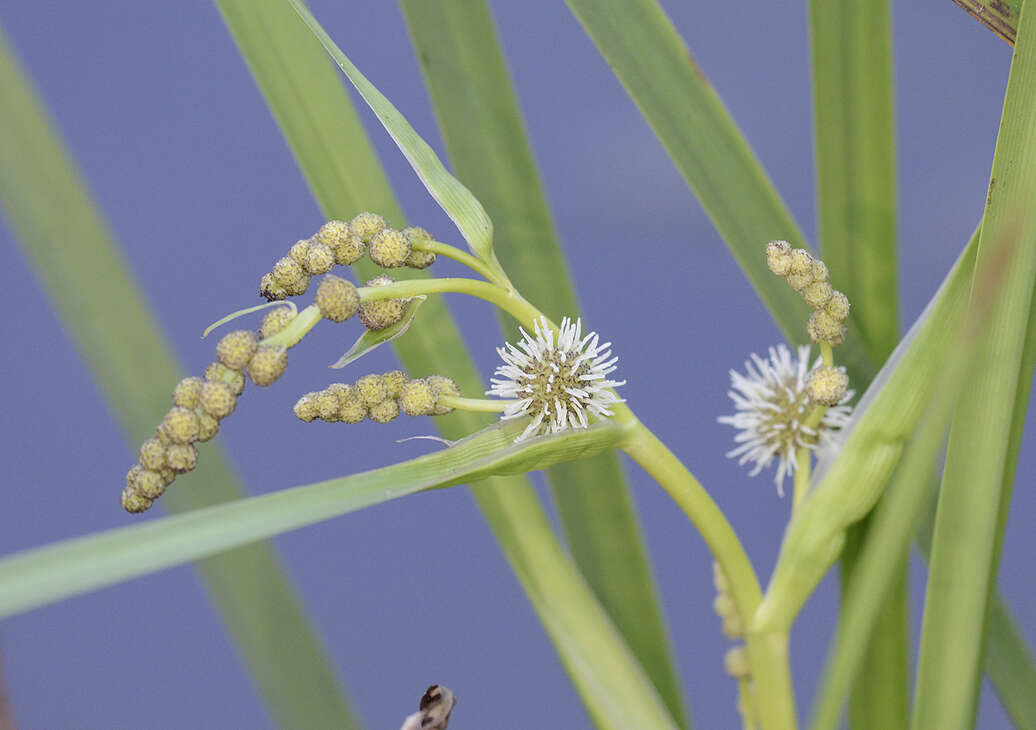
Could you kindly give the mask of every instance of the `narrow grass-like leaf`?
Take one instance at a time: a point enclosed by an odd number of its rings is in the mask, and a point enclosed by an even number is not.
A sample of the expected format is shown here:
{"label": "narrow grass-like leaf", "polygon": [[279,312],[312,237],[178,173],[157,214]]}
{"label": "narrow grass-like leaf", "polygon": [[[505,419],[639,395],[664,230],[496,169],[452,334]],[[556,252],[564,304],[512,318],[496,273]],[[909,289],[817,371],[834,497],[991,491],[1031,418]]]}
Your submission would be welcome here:
{"label": "narrow grass-like leaf", "polygon": [[952,0],[974,18],[984,25],[1009,44],[1014,44],[1023,0]]}
{"label": "narrow grass-like leaf", "polygon": [[388,467],[197,510],[185,514],[69,540],[16,554],[0,560],[0,618],[139,576],[184,563],[423,490],[482,479],[492,475],[520,473],[613,447],[623,439],[624,428],[605,422],[588,429],[513,443],[526,424],[522,421],[500,421],[448,448]]}
{"label": "narrow grass-like leaf", "polygon": [[[403,224],[402,215],[358,119],[320,45],[290,7],[282,3],[218,0],[218,5],[279,124],[325,216],[346,219],[360,210],[376,210],[397,224]],[[591,714],[598,726],[675,727],[670,717],[659,718],[657,694],[581,576],[555,538],[549,521],[527,479],[516,477],[492,477],[471,489]],[[485,387],[441,298],[432,297],[421,307],[420,324],[393,344],[405,367],[412,372],[439,372],[449,374],[466,394],[481,392]],[[456,440],[486,424],[486,416],[460,411],[435,419],[445,437]],[[376,270],[369,261],[356,264],[361,276],[373,275]],[[630,718],[630,713],[642,713],[642,721]]]}
{"label": "narrow grass-like leaf", "polygon": [[[783,238],[795,246],[808,248],[808,243],[723,104],[656,0],[568,0],[569,6],[655,132],[786,337],[792,342],[805,343],[806,306],[785,282],[768,271],[762,254],[766,241]],[[849,337],[839,349],[840,360],[848,367],[855,382],[867,382],[875,367],[862,347],[853,318],[849,320]]]}
{"label": "narrow grass-like leaf", "polygon": [[[462,3],[403,0],[401,3],[453,167],[494,217],[495,251],[518,290],[555,321],[578,314],[578,306],[530,146],[510,77],[487,3],[478,0]],[[671,714],[687,728],[686,715],[654,581],[629,492],[617,454],[612,452],[550,468],[548,478],[574,559],[667,704]],[[513,329],[508,316],[501,313],[505,328]]]}
{"label": "narrow grass-like leaf", "polygon": [[493,261],[493,224],[482,205],[461,182],[448,172],[433,150],[413,129],[409,123],[395,107],[358,69],[326,33],[303,3],[298,0],[289,0],[300,16],[377,116],[431,194],[459,229],[473,251],[487,263]]}
{"label": "narrow grass-like leaf", "polygon": [[[969,304],[972,314],[990,307],[992,323],[976,345],[982,367],[956,404],[935,526],[919,658],[912,727],[968,728],[974,721],[982,663],[982,640],[989,597],[994,588],[1000,542],[1011,490],[1005,478],[1010,472],[1012,426],[1017,418],[1015,405],[1020,379],[1032,375],[1023,371],[1036,265],[1036,11],[1022,11],[1005,99]],[[987,293],[992,280],[999,285],[993,296]]]}
{"label": "narrow grass-like leaf", "polygon": [[[51,123],[0,34],[0,106],[4,111],[4,134],[0,136],[0,203],[22,246],[131,442],[138,443],[149,435],[169,405],[170,390],[182,371],[145,299]],[[289,581],[269,544],[257,544],[199,563],[203,579],[277,722],[284,727],[359,727],[331,665]],[[183,512],[241,498],[245,494],[221,452],[213,446],[190,479],[169,492],[163,503],[174,511]],[[111,509],[117,510],[122,475],[113,475]],[[68,246],[68,230],[76,231],[76,245]]]}
{"label": "narrow grass-like leaf", "polygon": [[[835,283],[849,298],[862,342],[872,361],[880,365],[894,348],[898,339],[896,263],[896,180],[890,14],[889,0],[847,0],[843,2],[809,2],[814,104],[814,123],[817,182],[819,249]],[[850,704],[849,728],[906,728],[909,716],[909,648],[907,566],[905,547],[894,589],[887,596],[880,621],[868,649],[867,668],[859,673]],[[868,518],[849,528],[841,562],[843,590],[850,580],[858,552],[868,533]]]}
{"label": "narrow grass-like leaf", "polygon": [[365,330],[353,345],[334,363],[330,367],[336,369],[342,368],[364,356],[383,344],[390,342],[406,333],[412,324],[422,303],[428,298],[424,295],[411,298],[407,304],[400,320],[392,326],[379,330]]}

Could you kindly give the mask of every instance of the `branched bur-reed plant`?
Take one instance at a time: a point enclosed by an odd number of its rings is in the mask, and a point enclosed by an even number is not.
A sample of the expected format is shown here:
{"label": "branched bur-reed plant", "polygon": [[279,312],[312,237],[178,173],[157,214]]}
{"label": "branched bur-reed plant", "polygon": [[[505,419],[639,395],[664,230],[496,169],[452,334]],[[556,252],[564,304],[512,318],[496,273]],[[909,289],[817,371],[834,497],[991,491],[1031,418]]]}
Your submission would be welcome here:
{"label": "branched bur-reed plant", "polygon": [[[451,174],[392,104],[361,74],[298,1],[294,9],[371,107],[467,243],[467,250],[395,218],[392,211],[350,210],[349,220],[328,220],[275,261],[255,262],[261,303],[226,316],[207,330],[263,312],[257,327],[223,334],[211,365],[173,386],[170,408],[143,443],[120,496],[123,508],[144,512],[206,455],[196,448],[223,428],[248,384],[271,386],[285,373],[290,353],[320,323],[357,330],[356,342],[333,366],[350,374],[318,391],[298,394],[292,415],[314,427],[359,428],[401,417],[499,413],[495,425],[452,435],[438,451],[401,464],[237,502],[7,559],[0,566],[0,616],[422,490],[522,473],[618,449],[640,464],[675,501],[713,554],[714,607],[730,645],[724,663],[743,729],[784,730],[797,727],[789,651],[789,633],[803,606],[840,555],[850,557],[839,634],[814,708],[814,728],[835,728],[848,698],[852,727],[905,728],[912,711],[914,729],[969,727],[983,660],[1015,719],[1023,724],[1033,703],[1032,663],[992,585],[1034,356],[1031,310],[1036,254],[1036,14],[1021,20],[984,221],[926,310],[896,347],[887,334],[873,283],[889,284],[890,264],[872,251],[828,246],[835,258],[792,244],[762,175],[746,174],[747,196],[775,230],[744,242],[745,221],[723,212],[708,188],[699,192],[740,256],[792,341],[773,345],[729,374],[733,413],[717,420],[735,429],[730,456],[756,474],[772,470],[778,496],[791,479],[790,518],[766,589],[735,531],[708,491],[621,397],[622,372],[612,346],[571,311],[547,317],[544,291],[526,297],[529,277],[500,263],[489,215],[475,196]],[[527,536],[547,523],[516,501],[509,503],[483,502],[504,548],[596,724],[603,728],[688,728],[671,670],[623,618],[623,606],[596,597],[551,538]],[[463,294],[489,303],[505,317],[510,338],[496,349],[501,361],[484,386],[436,347],[450,347],[432,335],[426,359],[447,366],[366,373],[356,364],[377,346],[421,336],[430,297]],[[906,681],[881,683],[866,671],[903,679],[908,658],[871,653],[870,636],[895,633],[895,618],[881,612],[937,481],[931,473],[952,418],[953,426],[932,537],[932,567],[913,708],[904,700]],[[576,1],[572,7],[624,80],[649,77],[637,66],[672,50],[667,44],[634,43],[640,35],[668,38],[663,18],[645,1],[608,4],[608,13]],[[711,158],[708,144],[684,171],[692,185],[721,180],[729,167],[757,170],[721,109],[692,72],[685,80],[690,102],[632,89],[658,133],[669,142],[679,138],[668,103],[707,109],[699,121],[726,142],[730,158]],[[434,264],[441,255],[468,267],[468,277],[437,277]],[[380,273],[354,285],[351,266]],[[818,28],[834,8],[814,7]],[[844,266],[851,249],[860,268]],[[453,693],[439,721],[445,728]],[[615,346],[653,348],[650,341]],[[300,301],[316,283],[311,304]],[[240,18],[228,3],[228,23]],[[821,144],[823,159],[837,151]]]}

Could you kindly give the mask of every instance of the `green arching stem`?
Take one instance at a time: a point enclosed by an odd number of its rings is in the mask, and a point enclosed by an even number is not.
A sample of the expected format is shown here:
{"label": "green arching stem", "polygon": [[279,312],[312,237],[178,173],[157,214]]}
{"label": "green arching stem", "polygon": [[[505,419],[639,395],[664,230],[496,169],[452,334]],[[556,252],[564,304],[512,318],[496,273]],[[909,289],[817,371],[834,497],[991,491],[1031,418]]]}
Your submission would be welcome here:
{"label": "green arching stem", "polygon": [[741,678],[738,682],[738,686],[739,702],[738,707],[741,714],[743,730],[755,730],[756,726],[752,715],[751,692],[750,681],[746,678]]}
{"label": "green arching stem", "polygon": [[323,317],[317,305],[310,305],[304,309],[281,331],[261,341],[261,345],[283,346],[290,348],[299,343],[303,338]]}
{"label": "green arching stem", "polygon": [[415,240],[412,245],[415,249],[444,256],[460,263],[480,274],[489,281],[506,287],[507,283],[497,272],[476,257],[454,246],[435,240]]}
{"label": "green arching stem", "polygon": [[796,450],[796,469],[794,481],[793,501],[792,512],[794,516],[807,493],[810,478],[811,464],[811,457],[809,449],[803,447]]}
{"label": "green arching stem", "polygon": [[517,401],[511,400],[493,400],[444,395],[440,395],[437,401],[439,405],[460,410],[479,412],[503,412],[510,405]]}

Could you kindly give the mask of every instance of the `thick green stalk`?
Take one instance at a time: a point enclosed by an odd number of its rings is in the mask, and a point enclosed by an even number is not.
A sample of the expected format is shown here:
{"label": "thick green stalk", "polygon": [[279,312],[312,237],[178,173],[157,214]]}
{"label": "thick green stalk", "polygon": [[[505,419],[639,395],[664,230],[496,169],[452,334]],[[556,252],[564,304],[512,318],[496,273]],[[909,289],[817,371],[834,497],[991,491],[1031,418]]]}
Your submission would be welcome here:
{"label": "thick green stalk", "polygon": [[[26,254],[98,382],[133,448],[152,433],[163,412],[169,407],[170,389],[183,372],[146,300],[51,122],[0,34],[0,105],[4,110],[4,134],[0,136],[0,203]],[[360,727],[327,656],[273,549],[266,543],[259,543],[198,562],[203,580],[277,723],[283,727]],[[211,444],[193,475],[168,493],[163,503],[174,512],[185,512],[242,498],[246,494],[220,449]],[[118,510],[119,476],[113,475],[111,509]],[[75,231],[75,245],[69,246],[68,231]]]}
{"label": "thick green stalk", "polygon": [[[482,0],[400,0],[446,147],[457,174],[483,203],[495,222],[495,250],[517,288],[553,320],[578,315],[579,309],[503,55],[488,5]],[[617,455],[610,451],[592,458],[550,467],[546,474],[573,558],[647,672],[672,713],[685,728],[689,725],[655,583],[629,490]],[[513,324],[501,313],[505,333],[513,333]]]}

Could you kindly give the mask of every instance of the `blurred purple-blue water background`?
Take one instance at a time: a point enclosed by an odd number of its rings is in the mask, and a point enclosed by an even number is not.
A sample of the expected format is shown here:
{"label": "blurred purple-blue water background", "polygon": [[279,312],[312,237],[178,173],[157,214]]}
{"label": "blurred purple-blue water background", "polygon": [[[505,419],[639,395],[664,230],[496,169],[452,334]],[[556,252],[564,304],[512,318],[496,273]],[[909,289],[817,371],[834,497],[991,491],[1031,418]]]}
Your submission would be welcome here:
{"label": "blurred purple-blue water background", "polygon": [[[203,327],[228,311],[254,303],[257,276],[323,221],[214,6],[209,3],[107,3],[0,2],[0,20],[49,107],[181,359],[197,374],[211,359],[213,343],[198,338]],[[563,4],[498,2],[493,9],[588,324],[616,343],[627,399],[716,496],[764,575],[772,565],[790,503],[778,500],[768,475],[753,479],[724,456],[732,434],[714,419],[728,410],[727,370],[779,340],[778,332],[653,134]],[[428,684],[441,681],[461,697],[452,725],[460,728],[582,728],[590,724],[540,625],[464,487],[411,497],[283,536],[274,540],[368,728],[396,728]],[[23,728],[271,727],[271,721],[193,571],[185,566],[15,617],[0,625],[0,648],[16,717]],[[132,453],[4,222],[0,219],[0,283],[10,315],[1,318],[2,370],[0,554],[135,521],[118,509],[118,496]],[[947,0],[896,4],[894,20],[898,128],[902,324],[909,324],[931,295],[980,218],[1011,50]],[[669,13],[811,239],[815,230],[811,105],[805,3],[665,3]],[[388,426],[302,425],[289,412],[298,395],[338,379],[326,369],[358,333],[345,325],[319,328],[292,356],[292,367],[274,389],[249,391],[220,435],[250,490],[260,493],[392,463],[435,448],[427,442],[396,443],[396,438],[432,432],[432,424],[403,418]],[[626,464],[667,614],[683,687],[697,728],[734,727],[736,688],[721,668],[727,643],[712,612],[711,564],[700,539],[663,492],[636,467]],[[394,3],[312,1],[313,11],[340,45],[441,153],[441,143],[404,25]],[[1031,642],[1036,634],[1032,480],[1036,439],[1027,429],[999,581]],[[793,654],[799,705],[805,711],[834,626],[837,592],[830,576],[796,625]],[[363,117],[411,219],[447,240],[461,240],[366,110]],[[492,311],[477,301],[449,299],[482,371],[491,371],[500,337]],[[982,695],[980,727],[1003,728],[1008,721],[987,686]],[[354,376],[395,367],[387,347],[350,372]],[[914,560],[915,629],[919,621],[923,572]]]}

